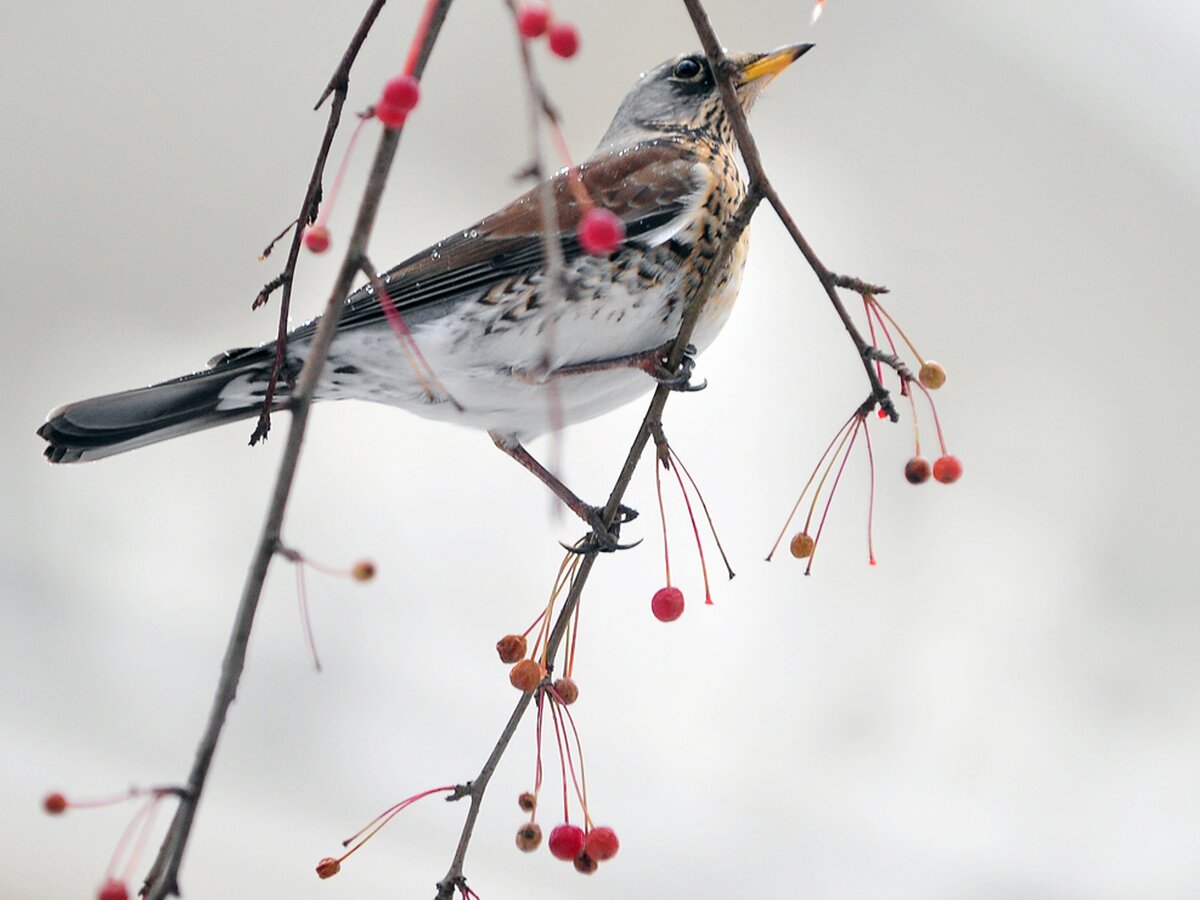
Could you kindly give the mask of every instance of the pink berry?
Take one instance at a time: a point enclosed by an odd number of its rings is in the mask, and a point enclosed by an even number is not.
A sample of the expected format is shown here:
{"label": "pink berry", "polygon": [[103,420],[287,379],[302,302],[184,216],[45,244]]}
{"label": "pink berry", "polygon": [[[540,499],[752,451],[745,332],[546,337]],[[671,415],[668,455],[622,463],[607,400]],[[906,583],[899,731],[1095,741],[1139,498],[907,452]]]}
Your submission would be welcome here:
{"label": "pink berry", "polygon": [[662,622],[670,622],[679,618],[684,608],[684,600],[681,590],[672,586],[667,586],[657,591],[653,596],[651,604],[653,615]]}
{"label": "pink berry", "polygon": [[375,116],[384,126],[390,129],[395,129],[401,127],[406,120],[408,111],[397,105],[380,101],[375,108]]}
{"label": "pink berry", "polygon": [[98,894],[98,900],[128,900],[128,893],[124,884],[116,879],[109,879],[103,885]]}
{"label": "pink berry", "polygon": [[330,234],[327,228],[323,225],[314,225],[306,228],[303,237],[303,241],[307,249],[311,252],[318,254],[325,252],[330,245]]}
{"label": "pink berry", "polygon": [[580,41],[578,31],[571,23],[559,22],[550,28],[548,36],[549,45],[552,52],[562,58],[567,59],[572,57],[578,52]]}
{"label": "pink berry", "polygon": [[933,468],[934,478],[941,483],[948,484],[954,483],[962,476],[963,468],[958,458],[950,455],[944,455],[935,461]]}
{"label": "pink berry", "polygon": [[584,847],[584,853],[596,861],[605,861],[615,856],[619,848],[619,841],[613,829],[606,826],[591,829],[587,834]]}
{"label": "pink berry", "polygon": [[582,829],[577,826],[566,823],[556,826],[550,833],[548,844],[551,854],[561,860],[573,860],[583,849],[585,842],[585,835]]}
{"label": "pink berry", "polygon": [[623,221],[615,214],[606,208],[594,207],[585,214],[580,223],[577,234],[581,246],[589,255],[606,256],[619,248],[625,237],[625,227]]}
{"label": "pink berry", "polygon": [[517,20],[519,33],[524,37],[530,39],[539,37],[545,33],[549,27],[551,17],[549,9],[543,3],[532,2],[525,5],[519,10]]}
{"label": "pink berry", "polygon": [[392,78],[384,86],[379,104],[394,107],[400,111],[407,113],[416,107],[420,98],[420,89],[418,80],[410,75],[401,75]]}

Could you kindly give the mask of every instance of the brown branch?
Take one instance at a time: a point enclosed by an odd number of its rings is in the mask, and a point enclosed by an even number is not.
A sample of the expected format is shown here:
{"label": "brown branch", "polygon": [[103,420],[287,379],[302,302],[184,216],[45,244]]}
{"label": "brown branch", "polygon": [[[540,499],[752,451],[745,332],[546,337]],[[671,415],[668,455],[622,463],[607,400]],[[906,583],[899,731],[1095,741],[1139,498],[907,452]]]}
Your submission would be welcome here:
{"label": "brown branch", "polygon": [[[365,250],[400,137],[400,129],[384,129],[343,263],[289,404],[293,416],[268,511],[248,573],[226,651],[208,722],[198,743],[194,763],[177,810],[140,893],[150,900],[160,900],[179,895],[178,874],[197,808],[228,711],[234,699],[244,664],[253,622],[270,562],[278,548],[282,523],[298,463],[313,396],[342,313],[344,303]],[[452,0],[439,0],[428,21],[413,74],[420,78]],[[334,87],[334,103],[338,103],[338,88]],[[358,44],[365,35],[360,25]],[[372,10],[382,2],[372,3]]]}
{"label": "brown branch", "polygon": [[271,412],[279,380],[284,367],[292,287],[305,226],[315,220],[322,197],[322,181],[327,160],[340,120],[349,85],[349,75],[361,47],[378,16],[386,0],[373,0],[313,110],[319,109],[327,97],[332,96],[327,124],[295,225],[287,259],[283,271],[260,291],[251,307],[257,308],[267,303],[270,293],[282,286],[275,355],[259,419],[250,438],[251,446],[266,437],[271,427]]}
{"label": "brown branch", "polygon": [[721,74],[718,80],[726,114],[732,126],[752,188],[757,188],[772,207],[822,285],[858,352],[871,386],[871,394],[894,422],[899,418],[889,393],[882,385],[867,356],[869,346],[855,325],[837,292],[837,277],[824,265],[801,232],[767,176],[755,141],[745,115],[737,99],[731,76],[734,68],[724,51],[701,0],[683,0],[713,71]]}

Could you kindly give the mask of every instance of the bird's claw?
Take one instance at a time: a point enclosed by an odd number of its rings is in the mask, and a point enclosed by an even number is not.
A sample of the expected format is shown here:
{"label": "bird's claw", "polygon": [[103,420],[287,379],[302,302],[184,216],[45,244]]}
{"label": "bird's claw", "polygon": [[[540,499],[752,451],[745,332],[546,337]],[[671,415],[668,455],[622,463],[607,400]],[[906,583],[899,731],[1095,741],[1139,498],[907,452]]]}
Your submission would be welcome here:
{"label": "bird's claw", "polygon": [[698,349],[692,344],[688,344],[685,349],[677,371],[672,372],[667,370],[664,366],[658,365],[652,375],[658,383],[674,391],[687,392],[696,392],[705,389],[708,383],[706,379],[698,384],[692,384],[691,379],[695,366],[695,357]]}
{"label": "bird's claw", "polygon": [[597,552],[613,552],[634,547],[641,543],[641,539],[629,544],[619,543],[620,527],[638,517],[638,511],[621,503],[617,509],[612,525],[606,528],[603,521],[603,507],[592,507],[590,517],[592,532],[574,545],[561,544],[568,551],[582,555]]}

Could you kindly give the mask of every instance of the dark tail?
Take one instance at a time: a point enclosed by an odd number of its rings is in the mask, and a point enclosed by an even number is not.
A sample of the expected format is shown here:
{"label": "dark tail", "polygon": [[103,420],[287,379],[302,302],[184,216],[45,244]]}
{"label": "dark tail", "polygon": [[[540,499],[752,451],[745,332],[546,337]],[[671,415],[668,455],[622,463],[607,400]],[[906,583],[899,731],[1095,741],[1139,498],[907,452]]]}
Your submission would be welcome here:
{"label": "dark tail", "polygon": [[[49,443],[43,453],[52,463],[67,463],[99,459],[231,421],[255,417],[261,409],[273,357],[271,346],[226,352],[212,361],[208,370],[152,386],[106,395],[65,405],[54,409],[37,433]],[[286,386],[281,379],[280,390],[286,395]]]}

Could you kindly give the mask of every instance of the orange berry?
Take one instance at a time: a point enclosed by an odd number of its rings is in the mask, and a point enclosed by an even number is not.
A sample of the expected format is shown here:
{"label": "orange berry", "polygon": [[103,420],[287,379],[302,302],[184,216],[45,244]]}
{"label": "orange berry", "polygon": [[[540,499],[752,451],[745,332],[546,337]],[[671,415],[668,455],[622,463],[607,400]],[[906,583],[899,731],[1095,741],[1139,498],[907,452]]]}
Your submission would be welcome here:
{"label": "orange berry", "polygon": [[540,844],[542,840],[542,831],[539,825],[535,823],[529,823],[519,827],[516,837],[516,846],[522,851],[527,853],[535,850]]}
{"label": "orange berry", "polygon": [[943,367],[939,364],[931,360],[924,362],[920,368],[918,375],[918,379],[922,385],[929,389],[934,390],[938,389],[945,383],[947,376]]}
{"label": "orange berry", "polygon": [[497,641],[496,648],[500,661],[507,664],[515,663],[525,657],[527,646],[526,639],[520,635],[510,634]]}
{"label": "orange berry", "polygon": [[933,466],[933,473],[935,480],[948,485],[955,482],[963,475],[963,467],[958,458],[950,455],[944,455],[936,460]]}
{"label": "orange berry", "polygon": [[510,671],[510,683],[519,690],[528,693],[536,689],[543,676],[543,672],[539,663],[530,659],[522,659],[514,665]]}
{"label": "orange berry", "polygon": [[371,580],[375,577],[376,571],[376,566],[370,559],[364,559],[355,563],[351,570],[351,577],[355,580],[361,582],[366,582]]}
{"label": "orange berry", "polygon": [[929,479],[931,472],[931,468],[929,462],[924,457],[916,456],[908,461],[904,468],[904,473],[908,482],[915,485],[924,483]]}
{"label": "orange berry", "polygon": [[799,559],[806,558],[812,555],[815,545],[814,539],[805,532],[798,532],[792,539],[790,543],[790,552],[794,557]]}
{"label": "orange berry", "polygon": [[553,684],[553,688],[555,692],[564,705],[571,705],[577,700],[579,692],[578,686],[572,679],[563,677],[556,680]]}

